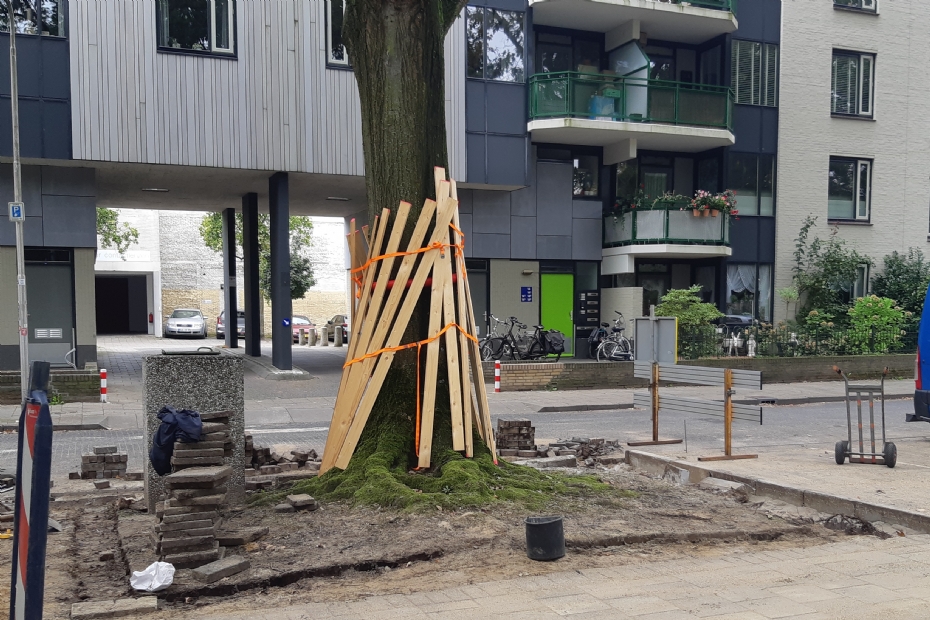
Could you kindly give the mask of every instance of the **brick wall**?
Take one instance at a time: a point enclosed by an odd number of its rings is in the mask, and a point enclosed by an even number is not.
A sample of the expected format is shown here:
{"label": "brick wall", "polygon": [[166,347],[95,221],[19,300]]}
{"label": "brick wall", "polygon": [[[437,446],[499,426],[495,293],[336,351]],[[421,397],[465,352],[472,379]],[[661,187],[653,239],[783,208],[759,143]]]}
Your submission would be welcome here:
{"label": "brick wall", "polygon": [[[70,371],[51,371],[49,394],[59,394],[64,402],[98,402],[100,397],[100,378],[98,372]],[[14,404],[20,402],[20,378],[19,371],[13,372],[0,372],[0,404]]]}
{"label": "brick wall", "polygon": [[[878,377],[885,366],[889,367],[889,376],[895,378],[908,378],[914,375],[914,356],[909,354],[900,355],[780,358],[729,358],[682,361],[682,365],[745,369],[762,371],[764,383],[783,383],[832,380],[837,377],[831,368],[836,364],[855,380]],[[579,362],[533,363],[502,363],[501,380],[501,391],[594,389],[644,387],[648,382],[633,377],[633,366],[632,362],[604,363]],[[483,362],[483,372],[486,382],[494,383],[494,362]]]}

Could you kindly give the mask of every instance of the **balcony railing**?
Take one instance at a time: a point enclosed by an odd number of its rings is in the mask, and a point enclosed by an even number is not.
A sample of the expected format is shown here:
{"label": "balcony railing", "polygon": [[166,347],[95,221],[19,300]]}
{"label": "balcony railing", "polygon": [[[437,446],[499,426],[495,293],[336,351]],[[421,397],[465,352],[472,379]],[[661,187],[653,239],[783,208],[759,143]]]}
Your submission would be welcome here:
{"label": "balcony railing", "polygon": [[706,245],[729,246],[729,222],[730,216],[722,212],[715,216],[701,212],[695,216],[688,202],[657,202],[655,206],[628,210],[618,213],[604,216],[604,233],[603,248],[633,245],[656,244]]}
{"label": "balcony railing", "polygon": [[674,0],[674,4],[689,4],[696,7],[728,11],[732,12],[735,16],[737,12],[737,0]]}
{"label": "balcony railing", "polygon": [[531,76],[530,120],[557,118],[582,118],[586,119],[654,123],[730,129],[732,121],[733,93],[728,87],[579,72],[556,72]]}

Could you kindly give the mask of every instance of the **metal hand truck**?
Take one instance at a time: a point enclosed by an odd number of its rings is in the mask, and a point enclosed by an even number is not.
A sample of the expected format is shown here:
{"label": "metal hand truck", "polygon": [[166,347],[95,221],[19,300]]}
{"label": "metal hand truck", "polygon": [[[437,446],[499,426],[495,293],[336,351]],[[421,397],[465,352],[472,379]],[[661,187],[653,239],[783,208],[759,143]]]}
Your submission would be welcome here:
{"label": "metal hand truck", "polygon": [[[835,459],[837,464],[843,464],[847,458],[852,463],[884,464],[891,469],[895,466],[897,457],[896,445],[885,440],[884,381],[889,369],[885,367],[879,384],[850,384],[847,376],[838,366],[833,366],[833,370],[843,378],[845,384],[848,431],[848,440],[838,441],[835,445]],[[869,406],[869,419],[871,446],[871,452],[865,452],[863,433],[863,419],[862,404],[863,394],[867,395]],[[876,452],[874,404],[876,392],[879,396],[881,408],[881,430],[883,450],[880,454]],[[851,452],[852,440],[852,423],[850,403],[854,397],[857,404],[859,452]]]}

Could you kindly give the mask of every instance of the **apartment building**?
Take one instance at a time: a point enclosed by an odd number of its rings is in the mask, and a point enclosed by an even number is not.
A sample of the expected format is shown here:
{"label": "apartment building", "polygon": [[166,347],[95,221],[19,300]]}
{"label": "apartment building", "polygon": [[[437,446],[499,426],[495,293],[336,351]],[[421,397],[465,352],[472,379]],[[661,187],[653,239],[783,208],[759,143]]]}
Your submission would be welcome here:
{"label": "apartment building", "polygon": [[[792,242],[804,217],[813,214],[873,257],[926,243],[929,152],[921,103],[928,87],[924,24],[912,0],[764,0],[473,0],[454,24],[446,40],[445,100],[451,174],[459,181],[463,229],[475,311],[563,330],[578,351],[590,329],[620,310],[629,318],[643,313],[668,290],[699,283],[704,298],[729,314],[747,314],[766,321],[781,318],[774,290],[790,282]],[[57,0],[13,16],[20,48],[20,69],[30,264],[48,271],[60,266],[59,297],[70,281],[70,319],[31,317],[31,340],[77,351],[76,366],[95,361],[93,207],[170,210],[241,212],[252,222],[259,209],[271,213],[275,274],[287,272],[286,218],[290,213],[364,219],[366,208],[357,87],[341,36],[343,0],[135,0],[129,1]],[[0,368],[16,367],[12,227],[0,221]],[[241,287],[248,321],[258,321],[257,259],[247,240],[241,267],[227,251],[222,278]],[[275,279],[271,307],[276,366],[289,368],[289,329],[282,323],[292,312],[284,280]],[[694,214],[680,196],[735,189],[739,216]],[[9,116],[1,110],[9,86],[0,79],[0,162],[9,161]],[[0,169],[0,191],[9,193],[10,167]],[[7,61],[4,35],[0,31],[0,67]],[[225,286],[234,303],[238,286]]]}

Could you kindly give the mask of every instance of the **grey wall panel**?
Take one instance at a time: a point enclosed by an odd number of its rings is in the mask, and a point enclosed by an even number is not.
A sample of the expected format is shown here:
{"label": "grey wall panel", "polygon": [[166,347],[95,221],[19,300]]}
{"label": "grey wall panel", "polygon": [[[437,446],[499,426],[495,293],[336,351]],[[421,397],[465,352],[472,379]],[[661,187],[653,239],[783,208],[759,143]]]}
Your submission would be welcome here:
{"label": "grey wall panel", "polygon": [[[530,325],[538,322],[539,314],[539,263],[535,261],[490,261],[490,312],[500,319],[505,319],[511,316],[515,316],[520,320]],[[521,291],[522,287],[529,287],[531,291],[531,301],[521,301]]]}
{"label": "grey wall panel", "polygon": [[515,216],[511,218],[511,259],[535,259],[537,256],[537,229],[535,217],[519,217]]}
{"label": "grey wall panel", "polygon": [[473,215],[472,224],[474,233],[510,234],[510,193],[505,191],[494,191],[474,190],[473,195]]}
{"label": "grey wall panel", "polygon": [[762,143],[761,128],[761,106],[734,105],[734,134],[737,138],[732,150],[742,152],[759,152]]}
{"label": "grey wall panel", "polygon": [[64,101],[43,100],[42,105],[42,117],[43,129],[42,146],[44,158],[65,160],[71,158],[71,111],[70,104]]}
{"label": "grey wall panel", "polygon": [[513,185],[522,186],[526,184],[526,164],[527,138],[522,136],[509,136],[487,135],[487,182],[492,185]]}
{"label": "grey wall panel", "polygon": [[[19,107],[20,117],[20,137],[21,157],[26,158],[41,158],[43,154],[43,124],[42,117],[43,103],[38,100],[25,100],[21,99]],[[9,152],[12,156],[12,130],[10,129],[10,148]],[[5,103],[9,108],[10,103],[8,99]],[[12,117],[10,112],[6,118]]]}
{"label": "grey wall panel", "polygon": [[466,43],[464,10],[450,29],[444,43],[445,69],[445,80],[446,126],[450,177],[456,179],[466,179],[466,172],[465,112],[466,108],[465,95],[465,73],[463,69],[466,63]]}
{"label": "grey wall panel", "polygon": [[[95,248],[76,248],[74,252],[75,304],[75,328],[77,344],[94,348],[86,350],[84,361],[96,361],[95,273],[94,269],[95,257]],[[83,366],[82,362],[79,367]]]}
{"label": "grey wall panel", "polygon": [[484,258],[510,258],[510,234],[504,234],[474,233],[471,237],[472,240],[473,256]]}
{"label": "grey wall panel", "polygon": [[[29,246],[37,246],[41,247],[43,244],[43,217],[32,217],[27,215],[24,225],[24,245]],[[0,217],[0,246],[15,246],[16,242],[15,235],[15,224],[9,221],[8,217]]]}
{"label": "grey wall panel", "polygon": [[[0,348],[4,345],[14,345],[16,358],[14,369],[19,369],[18,350],[18,316],[16,252],[14,247],[0,247]],[[4,223],[11,225],[7,218],[0,218],[0,244],[3,244]],[[9,369],[3,366],[0,361],[0,369]]]}
{"label": "grey wall panel", "polygon": [[537,162],[536,166],[537,188],[537,199],[538,235],[563,235],[571,230],[572,210],[572,179],[573,169],[571,164],[563,163]]}
{"label": "grey wall panel", "polygon": [[525,135],[527,130],[526,85],[488,82],[487,87],[487,132],[494,133]]}
{"label": "grey wall panel", "polygon": [[40,89],[44,97],[70,99],[70,83],[69,78],[70,64],[67,41],[52,41],[47,39],[43,41]]}
{"label": "grey wall panel", "polygon": [[574,219],[572,229],[572,254],[571,258],[575,260],[593,260],[600,261],[602,257],[602,221],[599,217],[598,219]]}
{"label": "grey wall panel", "polygon": [[[41,42],[38,37],[24,36],[17,38],[17,67],[18,87],[20,97],[32,97],[37,98],[42,96],[41,70],[42,66]],[[5,86],[4,94],[10,94],[10,80],[9,37],[3,36],[4,57],[3,70],[0,74],[0,79],[4,80]]]}
{"label": "grey wall panel", "polygon": [[535,184],[528,180],[529,186],[515,191],[511,192],[511,214],[515,216],[536,216],[536,189]]}
{"label": "grey wall panel", "polygon": [[96,200],[92,197],[48,196],[43,196],[44,246],[58,246],[82,248],[96,248],[97,244],[96,231]]}
{"label": "grey wall panel", "polygon": [[730,226],[730,237],[732,253],[728,260],[732,262],[758,262],[758,227],[760,218],[754,217],[743,217],[737,220],[731,217]]}
{"label": "grey wall panel", "polygon": [[472,213],[473,209],[473,191],[466,189],[458,189],[459,209],[460,214],[465,213]]}
{"label": "grey wall panel", "polygon": [[[572,259],[572,236],[568,235],[563,236],[547,235],[537,234],[537,258],[541,260],[568,260]],[[572,230],[571,225],[565,229],[566,233]],[[538,227],[541,222],[538,222]]]}
{"label": "grey wall panel", "polygon": [[91,168],[79,168],[43,166],[41,170],[41,187],[43,195],[96,197],[95,180],[95,170]]}
{"label": "grey wall panel", "polygon": [[464,253],[466,257],[472,257],[477,255],[474,252],[472,234],[472,214],[468,213],[460,213],[460,227],[465,237],[465,249]]}
{"label": "grey wall panel", "polygon": [[760,141],[761,151],[767,153],[775,153],[777,149],[778,117],[778,110],[774,108],[770,108],[766,107],[761,109],[761,139]]}
{"label": "grey wall panel", "polygon": [[[22,177],[22,193],[24,206],[27,216],[42,216],[41,175],[41,168],[36,166],[23,166],[21,170]],[[12,164],[0,164],[0,205],[4,205],[14,200]],[[9,220],[3,216],[2,220]]]}
{"label": "grey wall panel", "polygon": [[470,80],[466,80],[465,88],[466,106],[466,130],[473,132],[483,132],[487,131],[485,104],[485,83],[481,81]]}
{"label": "grey wall panel", "polygon": [[754,218],[758,220],[759,232],[759,246],[758,253],[759,261],[765,263],[775,263],[775,217],[759,217],[761,218]]}
{"label": "grey wall panel", "polygon": [[598,200],[572,200],[572,208],[573,218],[578,219],[602,219],[603,214],[602,202]]}
{"label": "grey wall panel", "polygon": [[483,184],[487,183],[486,176],[486,134],[467,133],[466,135],[467,151],[467,182]]}

